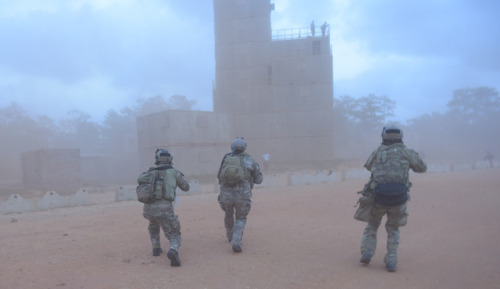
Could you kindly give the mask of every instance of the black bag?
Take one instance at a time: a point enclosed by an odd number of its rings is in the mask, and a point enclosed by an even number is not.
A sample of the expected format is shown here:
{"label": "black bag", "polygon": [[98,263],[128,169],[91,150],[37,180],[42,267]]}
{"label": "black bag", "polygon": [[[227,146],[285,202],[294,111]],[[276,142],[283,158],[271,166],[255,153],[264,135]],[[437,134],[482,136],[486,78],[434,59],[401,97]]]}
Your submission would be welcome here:
{"label": "black bag", "polygon": [[386,206],[395,206],[404,204],[408,199],[408,188],[405,184],[399,183],[386,183],[384,184],[378,184],[374,190],[375,196],[375,202],[381,205]]}

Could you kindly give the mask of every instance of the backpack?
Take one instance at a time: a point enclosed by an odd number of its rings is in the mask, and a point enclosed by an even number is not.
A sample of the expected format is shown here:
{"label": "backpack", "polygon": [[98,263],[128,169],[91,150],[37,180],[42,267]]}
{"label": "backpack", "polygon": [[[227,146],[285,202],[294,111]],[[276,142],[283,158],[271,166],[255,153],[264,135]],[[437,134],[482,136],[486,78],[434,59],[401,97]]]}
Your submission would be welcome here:
{"label": "backpack", "polygon": [[138,185],[136,188],[136,192],[138,201],[144,203],[152,203],[156,198],[155,193],[155,189],[156,179],[158,178],[159,170],[150,170],[141,174],[138,178]]}
{"label": "backpack", "polygon": [[408,185],[407,187],[408,179],[409,162],[404,157],[404,146],[398,145],[393,146],[381,147],[377,152],[375,160],[372,166],[372,179],[376,185],[374,191],[375,202],[381,205],[388,206],[394,206],[404,204],[408,199]]}
{"label": "backpack", "polygon": [[171,175],[166,172],[169,168],[173,168],[170,166],[162,167],[152,168],[146,172],[142,173],[138,178],[138,185],[136,188],[136,192],[138,201],[144,203],[151,203],[157,200],[164,199],[171,201],[173,201],[175,197],[175,186],[176,188],[175,175],[173,181],[169,181],[172,177],[167,177],[166,182],[168,186],[168,192],[166,192],[164,184],[164,178]]}
{"label": "backpack", "polygon": [[240,156],[227,155],[224,159],[221,169],[219,177],[219,181],[232,185],[234,185],[244,180],[245,178],[245,169],[242,163],[242,160]]}

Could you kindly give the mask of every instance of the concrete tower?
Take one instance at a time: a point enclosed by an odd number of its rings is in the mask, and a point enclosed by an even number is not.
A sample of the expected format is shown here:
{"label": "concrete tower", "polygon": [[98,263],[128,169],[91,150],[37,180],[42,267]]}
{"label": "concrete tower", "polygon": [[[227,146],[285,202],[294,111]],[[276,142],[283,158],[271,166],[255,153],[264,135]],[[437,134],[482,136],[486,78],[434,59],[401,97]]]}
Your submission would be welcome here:
{"label": "concrete tower", "polygon": [[277,32],[274,36],[271,27],[270,14],[274,7],[269,0],[214,0],[214,13],[216,77],[213,93],[214,112],[228,114],[231,125],[231,137],[242,136],[249,141],[249,152],[257,157],[266,152],[271,154],[271,162],[275,164],[290,165],[303,162],[320,164],[333,160],[333,72],[329,33],[313,35],[309,29],[291,29],[286,33]]}

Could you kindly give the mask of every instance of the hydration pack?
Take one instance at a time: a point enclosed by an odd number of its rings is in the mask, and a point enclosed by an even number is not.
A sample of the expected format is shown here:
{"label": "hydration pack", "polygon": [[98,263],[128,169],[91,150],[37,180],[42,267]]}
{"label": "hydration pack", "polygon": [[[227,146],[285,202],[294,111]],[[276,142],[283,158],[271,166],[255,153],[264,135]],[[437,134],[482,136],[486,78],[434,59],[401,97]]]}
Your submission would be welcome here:
{"label": "hydration pack", "polygon": [[382,147],[377,151],[376,158],[372,166],[372,180],[375,185],[374,191],[375,195],[375,202],[387,206],[392,206],[404,204],[408,199],[407,191],[408,193],[409,161],[404,158],[405,148],[403,145],[392,145],[390,146]]}
{"label": "hydration pack", "polygon": [[221,170],[219,176],[219,181],[229,184],[234,185],[244,180],[245,178],[245,169],[242,162],[242,157],[238,156],[227,155],[224,159]]}

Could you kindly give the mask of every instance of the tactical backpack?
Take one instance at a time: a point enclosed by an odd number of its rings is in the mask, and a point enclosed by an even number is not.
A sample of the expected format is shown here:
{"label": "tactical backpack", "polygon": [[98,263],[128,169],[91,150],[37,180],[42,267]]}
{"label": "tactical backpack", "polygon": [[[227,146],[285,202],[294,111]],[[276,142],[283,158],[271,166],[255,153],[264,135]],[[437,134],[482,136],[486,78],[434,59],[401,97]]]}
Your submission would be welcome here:
{"label": "tactical backpack", "polygon": [[161,166],[163,167],[153,168],[141,174],[138,179],[138,185],[136,189],[137,198],[139,202],[146,203],[151,203],[158,200],[163,199],[171,201],[175,200],[175,191],[176,185],[175,170],[171,170],[172,166]]}
{"label": "tactical backpack", "polygon": [[242,158],[239,156],[226,155],[223,161],[221,169],[219,176],[219,180],[230,185],[234,185],[244,180],[245,178],[245,170],[244,166],[242,162]]}
{"label": "tactical backpack", "polygon": [[405,148],[401,145],[392,145],[385,147],[381,147],[377,152],[375,160],[372,166],[372,177],[373,181],[376,185],[374,191],[375,202],[381,205],[388,206],[394,206],[404,204],[408,199],[408,188],[407,184],[408,180],[408,175],[409,161],[403,158]]}

